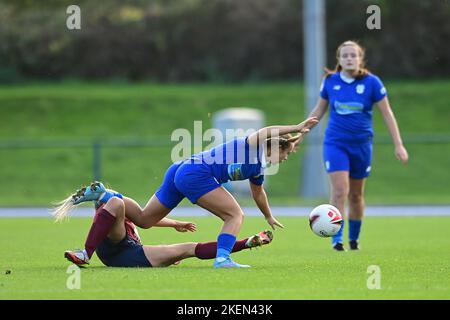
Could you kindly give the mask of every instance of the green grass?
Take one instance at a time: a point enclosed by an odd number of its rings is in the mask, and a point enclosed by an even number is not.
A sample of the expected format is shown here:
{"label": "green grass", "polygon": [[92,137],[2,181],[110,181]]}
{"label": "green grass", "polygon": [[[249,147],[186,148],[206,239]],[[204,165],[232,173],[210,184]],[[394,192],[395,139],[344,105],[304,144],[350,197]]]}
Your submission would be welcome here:
{"label": "green grass", "polygon": [[[339,253],[331,251],[329,240],[314,236],[309,229],[306,217],[290,218],[279,217],[286,227],[282,231],[276,230],[273,243],[257,250],[247,250],[233,255],[236,261],[253,265],[250,270],[213,270],[211,261],[192,259],[184,260],[180,265],[158,269],[132,269],[103,267],[94,254],[91,266],[81,270],[81,290],[70,290],[66,288],[68,262],[62,256],[64,250],[82,246],[91,221],[87,218],[75,218],[58,225],[45,218],[0,218],[0,246],[1,250],[0,269],[0,299],[450,299],[450,239],[447,234],[450,229],[450,217],[367,217],[364,223],[361,242],[362,251]],[[207,241],[215,239],[220,226],[219,218],[209,217],[205,218],[194,218],[199,228],[195,234],[182,234],[169,229],[157,228],[140,231],[144,244],[165,244],[189,241]],[[371,290],[367,288],[368,268],[372,264],[381,268],[381,290]],[[241,234],[245,236],[267,227],[263,218],[246,218]],[[10,274],[5,274],[5,270],[11,270]]]}
{"label": "green grass", "polygon": [[[285,124],[299,121],[304,118],[304,89],[302,83],[243,84],[225,85],[202,84],[178,85],[83,83],[67,83],[12,86],[0,86],[0,141],[11,140],[36,140],[40,141],[74,139],[88,140],[101,139],[156,139],[169,145],[156,147],[109,147],[102,150],[102,179],[113,187],[144,203],[160,184],[165,170],[171,164],[170,152],[175,143],[170,143],[170,135],[175,128],[193,129],[194,120],[202,120],[204,131],[212,125],[211,117],[216,111],[230,107],[253,107],[265,111],[267,124]],[[31,205],[48,206],[50,202],[63,198],[77,187],[90,181],[93,177],[91,148],[60,147],[52,149],[0,149],[0,206],[12,206]],[[448,144],[407,144],[411,158],[408,166],[403,167],[394,158],[392,145],[375,145],[372,176],[367,185],[367,204],[403,203],[407,204],[450,203],[450,194],[448,187],[450,159],[448,155]],[[450,135],[448,102],[450,97],[448,90],[450,80],[432,81],[396,81],[386,82],[391,102],[403,135],[432,134]],[[278,175],[270,179],[267,187],[273,204],[307,204],[306,200],[299,197],[301,176],[302,152],[298,152],[281,167]],[[374,111],[374,127],[377,135],[386,136],[388,132],[378,111]],[[322,202],[326,199],[317,199],[315,203]]]}

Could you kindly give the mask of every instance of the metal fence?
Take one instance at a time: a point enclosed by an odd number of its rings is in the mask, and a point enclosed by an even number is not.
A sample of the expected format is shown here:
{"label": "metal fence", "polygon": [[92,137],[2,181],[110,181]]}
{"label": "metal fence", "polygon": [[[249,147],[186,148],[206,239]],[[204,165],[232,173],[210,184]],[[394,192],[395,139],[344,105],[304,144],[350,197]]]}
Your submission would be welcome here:
{"label": "metal fence", "polygon": [[[22,139],[16,139],[0,140],[0,156],[2,150],[29,149],[27,150],[40,149],[80,149],[91,150],[92,154],[92,178],[95,180],[102,180],[102,166],[103,168],[102,156],[103,150],[110,148],[135,148],[144,147],[153,148],[174,146],[176,142],[171,141],[165,137],[156,137],[158,138],[134,139],[94,139],[76,140],[50,139],[46,140]],[[408,135],[403,137],[405,146],[420,145],[428,146],[431,145],[446,145],[450,144],[450,135],[446,134],[440,134],[418,135]],[[374,139],[374,145],[388,145],[392,144],[391,136],[376,136]],[[317,139],[309,139],[306,143],[315,144],[319,144],[322,142]],[[450,150],[447,150],[446,158],[450,160]]]}

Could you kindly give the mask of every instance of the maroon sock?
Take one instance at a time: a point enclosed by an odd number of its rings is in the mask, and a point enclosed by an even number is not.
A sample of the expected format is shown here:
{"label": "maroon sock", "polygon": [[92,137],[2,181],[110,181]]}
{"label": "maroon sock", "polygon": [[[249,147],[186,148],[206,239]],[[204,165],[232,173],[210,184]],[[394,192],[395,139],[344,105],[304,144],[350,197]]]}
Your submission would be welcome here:
{"label": "maroon sock", "polygon": [[[217,249],[217,242],[209,242],[205,243],[198,243],[196,247],[195,248],[195,256],[200,259],[213,259],[216,257]],[[245,245],[246,241],[247,243],[248,238],[242,240],[236,241],[234,246],[232,250],[232,252],[237,252],[247,248]]]}
{"label": "maroon sock", "polygon": [[91,227],[85,243],[85,248],[87,252],[89,258],[91,258],[94,252],[97,247],[106,237],[114,224],[116,220],[116,217],[110,214],[107,210],[101,208],[96,211],[93,223]]}

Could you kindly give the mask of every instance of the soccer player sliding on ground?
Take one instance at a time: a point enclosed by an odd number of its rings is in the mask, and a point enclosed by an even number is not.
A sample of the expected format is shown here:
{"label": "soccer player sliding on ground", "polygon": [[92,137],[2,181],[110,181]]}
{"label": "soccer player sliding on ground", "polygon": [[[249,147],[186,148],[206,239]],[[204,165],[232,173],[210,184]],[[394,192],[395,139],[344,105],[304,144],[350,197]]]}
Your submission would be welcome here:
{"label": "soccer player sliding on ground", "polygon": [[[224,223],[217,240],[217,249],[214,268],[240,268],[249,266],[236,263],[231,259],[230,254],[236,242],[236,238],[240,230],[244,215],[235,198],[221,185],[231,180],[249,180],[253,198],[269,224],[275,230],[275,226],[284,227],[272,215],[266,194],[263,187],[264,175],[267,164],[277,164],[286,160],[295,147],[318,121],[316,117],[312,117],[296,125],[265,127],[243,138],[237,138],[206,151],[193,155],[189,159],[172,164],[167,170],[162,184],[143,209],[132,199],[125,197],[118,193],[107,189],[100,183],[82,189],[74,195],[66,199],[56,211],[57,219],[64,217],[69,207],[85,201],[96,201],[100,203],[105,203],[113,197],[122,198],[125,205],[125,216],[141,228],[149,228],[155,225],[165,217],[186,197],[194,204],[198,205],[222,219]],[[291,133],[300,133],[292,138]]]}
{"label": "soccer player sliding on ground", "polygon": [[[115,196],[109,199],[106,204],[102,204],[97,207],[92,225],[86,241],[84,250],[66,251],[65,256],[68,260],[80,266],[87,265],[95,250],[103,264],[110,267],[166,267],[176,263],[186,258],[195,257],[199,259],[212,259],[216,257],[217,242],[197,243],[192,242],[167,245],[142,245],[139,235],[133,223],[125,217],[125,204],[123,200]],[[274,237],[270,231],[263,231],[253,236],[236,242],[233,248],[234,252],[261,246],[270,243]],[[165,227],[174,227],[178,232],[196,231],[196,224],[164,218],[154,226]],[[93,183],[90,187],[94,189],[98,183]]]}

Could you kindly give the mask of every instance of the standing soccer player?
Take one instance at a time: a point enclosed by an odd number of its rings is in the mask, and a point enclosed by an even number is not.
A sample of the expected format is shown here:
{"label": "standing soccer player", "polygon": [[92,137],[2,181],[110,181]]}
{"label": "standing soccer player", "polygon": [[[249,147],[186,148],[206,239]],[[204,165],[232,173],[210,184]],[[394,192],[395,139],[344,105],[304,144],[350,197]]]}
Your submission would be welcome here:
{"label": "standing soccer player", "polygon": [[[365,68],[364,55],[364,50],[358,43],[351,41],[346,41],[339,46],[336,53],[337,64],[334,70],[328,70],[320,88],[320,96],[314,109],[309,116],[321,119],[329,107],[330,111],[329,122],[325,134],[323,153],[324,163],[330,178],[331,188],[331,204],[337,207],[343,215],[346,201],[348,200],[349,218],[349,241],[350,249],[359,250],[358,243],[365,204],[364,197],[364,187],[366,179],[370,174],[371,168],[373,131],[372,122],[372,114],[373,104],[377,105],[389,130],[395,146],[395,156],[402,164],[406,164],[408,160],[408,154],[403,144],[397,123],[389,103],[386,90],[380,79]],[[343,224],[341,230],[332,240],[333,248],[338,251],[345,251],[343,244]]]}

